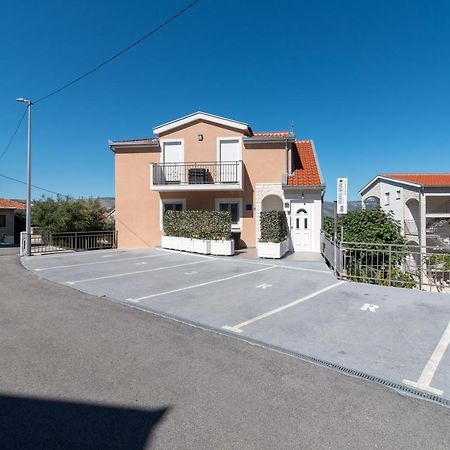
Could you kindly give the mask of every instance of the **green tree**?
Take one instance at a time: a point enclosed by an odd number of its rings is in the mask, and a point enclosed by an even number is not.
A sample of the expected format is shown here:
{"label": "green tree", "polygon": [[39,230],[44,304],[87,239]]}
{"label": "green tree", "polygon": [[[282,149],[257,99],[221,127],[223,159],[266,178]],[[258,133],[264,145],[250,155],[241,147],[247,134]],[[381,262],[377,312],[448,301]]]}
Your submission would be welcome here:
{"label": "green tree", "polygon": [[[391,285],[412,288],[416,286],[416,282],[411,274],[404,271],[403,264],[408,253],[405,239],[402,234],[400,225],[393,217],[391,213],[387,214],[380,209],[375,209],[351,212],[344,216],[339,216],[337,221],[338,241],[341,234],[341,226],[343,231],[342,248],[346,248],[344,253],[345,257],[344,263],[348,278],[357,281],[369,282],[382,285]],[[334,230],[334,219],[326,218],[324,222],[324,230],[327,235],[333,236]]]}
{"label": "green tree", "polygon": [[[343,216],[339,216],[337,221],[338,237],[340,236],[340,228],[343,227],[343,241],[348,242],[405,245],[405,240],[402,234],[400,225],[393,217],[391,213],[387,214],[382,209],[374,209],[372,210],[364,210],[351,212]],[[328,235],[332,236],[334,232],[334,219],[327,217],[324,221],[324,230]]]}
{"label": "green tree", "polygon": [[105,220],[106,215],[104,210],[101,207],[98,199],[74,199],[70,197],[59,197],[55,199],[49,197],[38,201],[33,202],[31,222],[33,226],[40,227],[43,232],[63,232],[86,231],[100,231],[111,228],[111,224]]}

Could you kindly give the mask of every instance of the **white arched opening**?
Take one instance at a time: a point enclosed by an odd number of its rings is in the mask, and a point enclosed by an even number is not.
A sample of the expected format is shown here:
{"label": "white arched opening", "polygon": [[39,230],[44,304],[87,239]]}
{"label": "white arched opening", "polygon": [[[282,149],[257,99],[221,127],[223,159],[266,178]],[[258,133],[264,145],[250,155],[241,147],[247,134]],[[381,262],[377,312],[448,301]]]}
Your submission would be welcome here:
{"label": "white arched opening", "polygon": [[380,198],[376,196],[372,196],[365,198],[363,201],[364,209],[367,210],[371,210],[380,208]]}
{"label": "white arched opening", "polygon": [[404,218],[405,216],[404,230],[406,235],[415,236],[419,236],[420,218],[420,210],[419,201],[415,198],[411,198],[406,201],[405,206],[405,211]]}
{"label": "white arched opening", "polygon": [[272,195],[265,196],[261,203],[261,211],[273,211],[271,210],[279,211],[283,211],[283,200],[277,195]]}

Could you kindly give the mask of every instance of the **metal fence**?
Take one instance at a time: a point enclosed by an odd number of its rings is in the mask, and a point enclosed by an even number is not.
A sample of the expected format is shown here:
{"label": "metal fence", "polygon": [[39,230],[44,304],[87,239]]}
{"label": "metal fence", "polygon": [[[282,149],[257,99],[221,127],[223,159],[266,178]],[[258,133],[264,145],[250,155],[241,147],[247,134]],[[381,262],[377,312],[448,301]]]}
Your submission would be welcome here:
{"label": "metal fence", "polygon": [[[103,249],[117,248],[117,231],[88,231],[86,232],[39,233],[31,235],[31,254],[37,254],[50,253],[72,251],[85,251]],[[25,249],[26,234],[21,232],[21,254],[23,254]]]}
{"label": "metal fence", "polygon": [[411,245],[400,245],[336,241],[322,233],[321,238],[321,248],[322,254],[339,278],[354,281],[389,286],[423,289],[438,292],[450,293],[450,249]]}

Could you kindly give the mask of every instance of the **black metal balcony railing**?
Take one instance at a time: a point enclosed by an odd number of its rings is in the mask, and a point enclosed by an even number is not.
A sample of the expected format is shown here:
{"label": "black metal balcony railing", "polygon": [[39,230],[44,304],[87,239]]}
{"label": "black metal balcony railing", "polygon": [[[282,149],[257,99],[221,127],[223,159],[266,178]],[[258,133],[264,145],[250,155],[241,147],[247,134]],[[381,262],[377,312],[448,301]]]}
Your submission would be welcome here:
{"label": "black metal balcony railing", "polygon": [[179,184],[183,185],[228,184],[235,184],[239,185],[241,181],[242,161],[225,162],[205,162],[183,163],[156,163],[152,164],[153,185],[164,185]]}

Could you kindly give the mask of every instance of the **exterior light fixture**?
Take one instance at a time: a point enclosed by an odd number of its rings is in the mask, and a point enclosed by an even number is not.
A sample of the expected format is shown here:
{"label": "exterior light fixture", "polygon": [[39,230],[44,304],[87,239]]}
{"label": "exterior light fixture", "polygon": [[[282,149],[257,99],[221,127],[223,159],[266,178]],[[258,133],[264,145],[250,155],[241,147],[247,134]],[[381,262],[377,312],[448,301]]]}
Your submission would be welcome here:
{"label": "exterior light fixture", "polygon": [[198,141],[203,141],[203,134],[198,134],[197,137]]}

